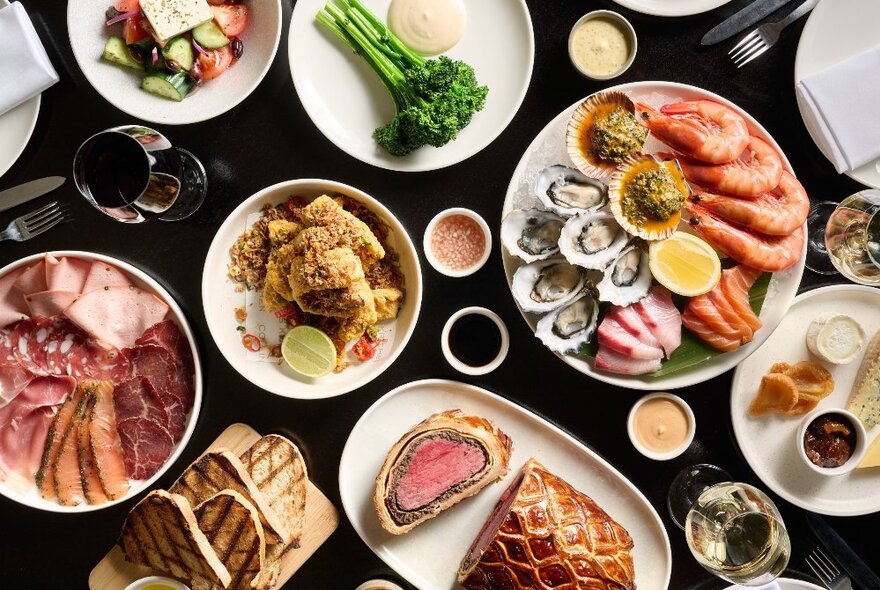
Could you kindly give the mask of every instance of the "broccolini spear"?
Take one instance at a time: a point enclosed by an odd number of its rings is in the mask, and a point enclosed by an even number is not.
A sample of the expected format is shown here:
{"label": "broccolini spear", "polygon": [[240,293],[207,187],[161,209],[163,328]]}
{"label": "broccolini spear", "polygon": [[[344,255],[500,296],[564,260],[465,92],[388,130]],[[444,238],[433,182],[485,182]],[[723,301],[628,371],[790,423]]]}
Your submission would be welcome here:
{"label": "broccolini spear", "polygon": [[403,156],[424,145],[439,147],[456,138],[458,132],[470,123],[474,113],[484,108],[488,87],[478,85],[473,68],[468,64],[442,56],[437,59],[426,59],[406,47],[385,25],[357,0],[330,0],[316,16],[316,20],[346,43],[372,67],[392,96],[397,110],[394,118],[387,124],[376,129],[373,134],[378,143],[392,155]]}

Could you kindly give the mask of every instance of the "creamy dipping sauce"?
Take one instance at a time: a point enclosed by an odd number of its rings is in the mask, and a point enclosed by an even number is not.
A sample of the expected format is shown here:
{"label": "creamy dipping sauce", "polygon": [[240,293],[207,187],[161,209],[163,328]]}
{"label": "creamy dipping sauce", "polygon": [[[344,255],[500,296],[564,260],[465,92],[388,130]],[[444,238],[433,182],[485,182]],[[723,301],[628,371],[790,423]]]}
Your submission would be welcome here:
{"label": "creamy dipping sauce", "polygon": [[447,51],[457,43],[463,35],[466,22],[466,12],[463,0],[392,0],[388,13],[388,25],[392,32],[407,46],[415,52],[425,55],[436,55]]}
{"label": "creamy dipping sauce", "polygon": [[629,38],[623,25],[610,18],[602,17],[596,17],[582,23],[573,31],[570,48],[572,58],[579,67],[590,74],[601,76],[609,76],[618,72],[623,69],[629,59],[631,51],[631,46]]}
{"label": "creamy dipping sauce", "polygon": [[634,418],[634,431],[637,439],[645,447],[651,451],[661,453],[672,451],[679,447],[687,437],[689,426],[689,419],[685,411],[677,404],[667,399],[661,398],[654,398],[648,400],[637,409]]}

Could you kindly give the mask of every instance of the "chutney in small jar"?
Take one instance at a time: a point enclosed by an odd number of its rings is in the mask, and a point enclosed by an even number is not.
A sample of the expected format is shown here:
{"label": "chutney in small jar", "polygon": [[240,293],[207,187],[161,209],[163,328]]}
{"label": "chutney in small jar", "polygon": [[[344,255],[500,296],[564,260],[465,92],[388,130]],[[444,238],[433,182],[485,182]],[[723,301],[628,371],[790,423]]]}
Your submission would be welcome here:
{"label": "chutney in small jar", "polygon": [[856,431],[849,419],[841,414],[831,414],[820,415],[811,422],[805,431],[803,445],[807,457],[813,464],[823,468],[836,468],[846,463],[854,453],[856,444]]}

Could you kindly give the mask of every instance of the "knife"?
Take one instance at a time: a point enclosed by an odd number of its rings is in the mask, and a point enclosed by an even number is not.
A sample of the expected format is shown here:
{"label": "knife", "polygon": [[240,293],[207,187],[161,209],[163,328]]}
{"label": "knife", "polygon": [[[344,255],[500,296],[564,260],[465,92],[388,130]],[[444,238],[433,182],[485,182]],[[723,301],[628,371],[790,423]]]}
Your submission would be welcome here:
{"label": "knife", "polygon": [[792,0],[755,0],[748,5],[719,24],[705,34],[701,41],[702,46],[712,45],[725,40],[758,22]]}
{"label": "knife", "polygon": [[50,192],[63,185],[66,180],[64,177],[56,176],[51,176],[28,182],[0,192],[0,212],[7,210]]}
{"label": "knife", "polygon": [[816,514],[808,512],[806,516],[809,525],[820,541],[836,560],[842,568],[862,590],[880,590],[880,579],[849,546],[830,526],[826,521]]}

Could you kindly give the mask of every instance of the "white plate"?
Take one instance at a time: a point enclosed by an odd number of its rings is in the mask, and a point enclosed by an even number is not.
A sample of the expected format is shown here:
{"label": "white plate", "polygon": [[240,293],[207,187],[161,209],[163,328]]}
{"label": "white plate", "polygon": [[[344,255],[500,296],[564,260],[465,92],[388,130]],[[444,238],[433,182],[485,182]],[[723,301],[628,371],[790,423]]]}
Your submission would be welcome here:
{"label": "white plate", "polygon": [[[596,371],[586,359],[566,355],[556,355],[575,369],[598,380],[627,388],[645,390],[681,388],[706,381],[734,367],[751,354],[774,330],[795,297],[803,272],[806,251],[806,247],[798,262],[788,269],[773,274],[760,317],[763,325],[755,334],[752,341],[733,352],[722,354],[696,366],[661,378],[652,378],[645,376],[628,376]],[[503,206],[502,219],[511,209],[534,207],[538,200],[533,195],[533,183],[538,172],[548,165],[563,163],[573,167],[566,148],[565,135],[568,122],[575,107],[583,101],[578,101],[553,119],[538,135],[525,152],[513,174]],[[706,98],[717,101],[731,108],[744,117],[751,133],[765,139],[781,154],[786,169],[791,170],[791,166],[778,144],[754,118],[727,99],[698,87],[670,82],[636,82],[611,87],[604,91],[621,91],[632,97],[666,97],[670,100],[692,100]],[[511,256],[502,248],[503,262],[509,285],[520,260]],[[534,331],[539,315],[523,313],[523,317]]]}
{"label": "white plate", "polygon": [[[780,590],[825,590],[824,588],[805,581],[787,578],[778,578],[776,581],[779,585]],[[727,588],[726,590],[743,590],[742,586],[735,585]]]}
{"label": "white plate", "polygon": [[[747,409],[757,390],[762,377],[773,363],[783,361],[793,364],[802,360],[819,361],[810,354],[806,346],[806,332],[811,321],[821,313],[836,312],[848,314],[859,322],[869,339],[880,327],[880,290],[854,285],[836,285],[818,289],[799,295],[774,334],[750,357],[736,369],[731,390],[731,413],[735,436],[746,460],[761,480],[781,497],[806,510],[833,516],[850,516],[866,514],[880,510],[880,469],[857,470],[849,474],[832,477],[823,476],[809,469],[798,455],[795,438],[802,418],[774,415],[752,418],[747,415]],[[819,404],[820,408],[845,408],[861,359],[846,365],[833,365],[820,361],[834,376],[835,390]],[[879,425],[869,432],[869,441],[880,434]]]}
{"label": "white plate", "polygon": [[618,4],[641,13],[657,16],[677,17],[700,14],[728,3],[732,0],[612,0]]}
{"label": "white plate", "polygon": [[178,102],[149,93],[139,88],[144,75],[132,69],[111,64],[101,59],[105,42],[112,35],[121,35],[122,22],[110,27],[105,26],[105,10],[114,4],[114,0],[69,0],[67,13],[68,31],[74,55],[85,76],[98,93],[118,109],[136,118],[146,121],[165,124],[186,124],[200,122],[222,114],[239,104],[259,85],[269,68],[277,51],[281,30],[281,0],[248,0],[250,11],[248,25],[241,37],[244,48],[243,56],[231,69],[218,78],[207,82],[197,92]]}
{"label": "white plate", "polygon": [[[37,95],[0,116],[0,177],[14,164],[25,148],[31,136],[37,121],[41,100],[41,95]],[[0,9],[10,4],[7,0],[0,0]]]}
{"label": "white plate", "polygon": [[[465,0],[467,11],[467,28],[461,41],[447,53],[450,58],[464,61],[474,67],[478,81],[489,88],[486,105],[459,134],[457,139],[440,148],[426,146],[404,157],[391,156],[376,144],[372,136],[374,129],[392,120],[395,110],[387,91],[371,68],[346,45],[315,22],[316,14],[328,0],[299,0],[294,7],[290,28],[288,48],[291,71],[297,93],[308,115],[323,134],[338,147],[355,158],[382,168],[401,171],[422,171],[443,168],[465,160],[490,144],[507,126],[521,105],[530,81],[534,57],[534,39],[530,16],[524,0]],[[365,0],[364,4],[378,17],[385,21],[390,0]]]}
{"label": "white plate", "polygon": [[[803,79],[820,72],[846,59],[880,44],[880,29],[875,24],[880,21],[880,2],[860,0],[822,0],[813,10],[802,32],[797,51],[794,70],[794,77],[796,86]],[[852,178],[868,186],[880,189],[880,158],[846,174]],[[806,106],[798,98],[798,105],[804,124],[817,147],[828,157],[827,153],[820,140],[821,136],[804,115]],[[853,81],[853,90],[857,91],[858,81]]]}
{"label": "white plate", "polygon": [[[319,399],[344,394],[373,380],[392,364],[408,342],[417,322],[422,296],[422,282],[419,261],[414,245],[402,225],[386,207],[362,191],[338,182],[318,179],[299,179],[280,183],[264,189],[244,201],[226,219],[215,236],[207,255],[202,280],[203,305],[211,335],[225,358],[242,376],[263,389],[285,397],[305,399]],[[303,377],[295,372],[283,362],[264,362],[248,359],[234,315],[236,308],[244,306],[244,293],[239,291],[239,284],[228,278],[227,269],[230,262],[229,250],[245,228],[248,215],[260,211],[263,206],[280,204],[295,195],[311,199],[330,193],[342,193],[363,203],[391,227],[389,243],[399,255],[400,267],[405,279],[405,301],[395,322],[393,341],[386,342],[380,350],[381,358],[353,364],[341,372],[314,379]]]}
{"label": "white plate", "polygon": [[162,285],[143,271],[124,261],[108,256],[95,253],[76,251],[52,251],[32,255],[11,263],[0,269],[0,277],[21,266],[25,266],[38,262],[48,253],[56,257],[69,256],[89,260],[106,262],[125,272],[138,286],[154,293],[167,304],[174,318],[189,342],[193,357],[195,373],[194,379],[195,393],[193,408],[188,418],[186,428],[181,439],[175,446],[170,456],[162,467],[148,480],[133,481],[129,492],[121,498],[97,505],[83,504],[75,506],[63,506],[55,502],[44,500],[34,486],[26,495],[11,489],[4,483],[0,481],[0,494],[20,504],[45,511],[65,513],[81,513],[104,509],[128,500],[148,488],[172,466],[179,457],[190,439],[195,428],[200,410],[202,395],[202,381],[200,361],[195,338],[183,312],[171,295]]}
{"label": "white plate", "polygon": [[[604,510],[630,533],[634,541],[633,554],[637,587],[641,590],[663,590],[668,587],[672,561],[668,537],[657,513],[640,491],[612,466],[569,434],[511,401],[477,387],[453,381],[429,379],[403,385],[383,396],[366,411],[354,427],[343,450],[339,473],[340,496],[347,517],[364,542],[395,571],[421,590],[447,590],[457,588],[456,573],[462,559],[501,495],[529,457],[535,458],[574,487],[594,499]],[[381,528],[373,507],[375,479],[390,448],[414,425],[433,414],[455,408],[490,419],[513,440],[510,473],[502,480],[401,536],[390,535]]]}

